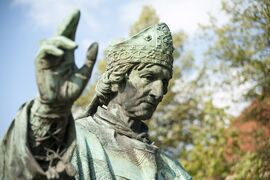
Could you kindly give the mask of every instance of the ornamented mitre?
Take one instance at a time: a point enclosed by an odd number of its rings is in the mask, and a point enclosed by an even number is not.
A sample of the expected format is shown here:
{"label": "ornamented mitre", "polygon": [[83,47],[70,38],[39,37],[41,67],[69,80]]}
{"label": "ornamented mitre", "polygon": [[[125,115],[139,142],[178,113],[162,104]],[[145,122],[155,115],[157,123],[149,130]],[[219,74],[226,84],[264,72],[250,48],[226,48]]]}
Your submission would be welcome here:
{"label": "ornamented mitre", "polygon": [[168,27],[165,23],[161,23],[149,27],[128,39],[110,46],[106,50],[106,59],[108,60],[108,64],[106,70],[111,71],[115,67],[125,63],[138,62],[158,64],[166,67],[171,70],[173,63],[173,58],[172,54],[174,50],[171,33]]}

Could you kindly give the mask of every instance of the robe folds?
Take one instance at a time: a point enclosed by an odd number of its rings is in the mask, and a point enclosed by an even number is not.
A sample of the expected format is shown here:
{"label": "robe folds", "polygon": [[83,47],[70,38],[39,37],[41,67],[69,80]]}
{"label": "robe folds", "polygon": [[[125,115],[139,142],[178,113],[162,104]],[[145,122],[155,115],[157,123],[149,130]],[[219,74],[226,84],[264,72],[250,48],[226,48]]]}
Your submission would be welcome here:
{"label": "robe folds", "polygon": [[[146,180],[150,179],[167,180],[173,179],[186,180],[192,179],[189,175],[179,163],[168,156],[157,147],[152,144],[145,143],[135,138],[124,133],[126,129],[117,123],[118,119],[109,113],[104,107],[99,107],[95,115],[80,119],[74,121],[71,116],[65,141],[68,147],[66,151],[61,157],[61,161],[69,165],[64,176],[60,176],[64,179],[92,180],[95,179],[108,180],[112,179],[121,180]],[[0,180],[27,179],[46,179],[45,173],[32,154],[29,145],[27,137],[28,127],[28,123],[30,115],[30,111],[33,101],[23,105],[20,109],[6,134],[0,142]],[[70,174],[76,174],[72,178]]]}

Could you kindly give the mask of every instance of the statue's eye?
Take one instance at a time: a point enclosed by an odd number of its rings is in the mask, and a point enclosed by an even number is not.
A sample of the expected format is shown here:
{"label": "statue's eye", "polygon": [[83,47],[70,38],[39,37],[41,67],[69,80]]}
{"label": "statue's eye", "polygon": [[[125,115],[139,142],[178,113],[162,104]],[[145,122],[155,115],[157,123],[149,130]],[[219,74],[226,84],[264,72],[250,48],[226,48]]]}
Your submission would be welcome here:
{"label": "statue's eye", "polygon": [[149,74],[145,75],[142,77],[149,81],[154,81],[155,79],[155,77],[153,75]]}

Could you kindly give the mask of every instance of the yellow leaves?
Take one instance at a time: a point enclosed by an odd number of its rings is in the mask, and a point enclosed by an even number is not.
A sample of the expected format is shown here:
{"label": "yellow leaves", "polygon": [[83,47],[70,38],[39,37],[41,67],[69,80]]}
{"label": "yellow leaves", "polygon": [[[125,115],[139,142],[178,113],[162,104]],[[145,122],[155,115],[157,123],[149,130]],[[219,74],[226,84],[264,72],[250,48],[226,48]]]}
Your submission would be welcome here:
{"label": "yellow leaves", "polygon": [[105,59],[103,59],[99,61],[98,66],[99,73],[102,74],[104,71],[105,73],[107,62]]}
{"label": "yellow leaves", "polygon": [[82,95],[76,100],[74,105],[78,107],[83,108],[87,106],[91,101],[95,93],[95,85],[90,85],[92,86],[87,87],[84,91]]}
{"label": "yellow leaves", "polygon": [[172,34],[173,39],[173,43],[176,49],[177,48],[182,47],[184,42],[186,41],[188,37],[187,36],[183,31],[179,31],[177,32]]}

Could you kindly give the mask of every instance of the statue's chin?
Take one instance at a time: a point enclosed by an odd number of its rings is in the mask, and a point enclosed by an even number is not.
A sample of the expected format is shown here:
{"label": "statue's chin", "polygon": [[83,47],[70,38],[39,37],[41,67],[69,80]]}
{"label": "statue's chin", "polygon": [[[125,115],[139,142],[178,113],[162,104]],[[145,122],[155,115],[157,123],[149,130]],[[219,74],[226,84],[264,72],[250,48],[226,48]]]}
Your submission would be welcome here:
{"label": "statue's chin", "polygon": [[156,108],[156,106],[148,103],[141,103],[141,104],[133,108],[129,107],[125,107],[125,111],[127,116],[135,120],[140,120],[142,121],[149,120],[152,116]]}
{"label": "statue's chin", "polygon": [[157,106],[146,103],[142,103],[141,106],[140,115],[141,113],[141,120],[149,120],[152,116],[156,108],[156,107]]}

